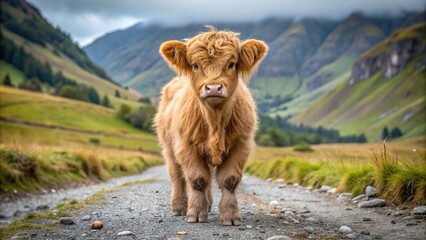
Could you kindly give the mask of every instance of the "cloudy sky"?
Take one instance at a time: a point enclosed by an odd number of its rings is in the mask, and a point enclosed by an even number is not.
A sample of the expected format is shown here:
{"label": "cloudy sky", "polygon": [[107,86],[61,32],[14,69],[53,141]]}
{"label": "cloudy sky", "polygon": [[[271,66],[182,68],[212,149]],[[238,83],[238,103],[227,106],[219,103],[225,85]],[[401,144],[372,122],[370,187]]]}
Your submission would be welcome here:
{"label": "cloudy sky", "polygon": [[309,17],[318,17],[334,19],[340,19],[355,11],[361,11],[367,14],[398,14],[402,11],[419,10],[425,10],[426,0],[293,0],[214,0],[210,1],[194,0],[75,0],[29,0],[42,11],[43,15],[52,23],[59,26],[64,30],[72,35],[73,39],[83,46],[91,42],[96,38],[108,32],[128,27],[138,22],[157,22],[169,25],[175,25],[196,22],[206,24],[210,22],[227,21],[255,21],[270,17],[292,17],[296,18]]}

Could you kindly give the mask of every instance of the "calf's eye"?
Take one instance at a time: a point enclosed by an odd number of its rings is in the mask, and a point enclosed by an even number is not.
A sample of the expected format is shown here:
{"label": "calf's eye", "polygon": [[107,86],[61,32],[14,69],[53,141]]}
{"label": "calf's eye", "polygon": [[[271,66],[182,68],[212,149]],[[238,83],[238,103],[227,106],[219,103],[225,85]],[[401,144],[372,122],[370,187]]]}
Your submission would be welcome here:
{"label": "calf's eye", "polygon": [[233,63],[232,61],[230,64],[229,62],[228,69],[233,69],[235,65],[234,61]]}
{"label": "calf's eye", "polygon": [[194,70],[198,70],[198,66],[195,62],[195,64],[193,64],[193,68]]}

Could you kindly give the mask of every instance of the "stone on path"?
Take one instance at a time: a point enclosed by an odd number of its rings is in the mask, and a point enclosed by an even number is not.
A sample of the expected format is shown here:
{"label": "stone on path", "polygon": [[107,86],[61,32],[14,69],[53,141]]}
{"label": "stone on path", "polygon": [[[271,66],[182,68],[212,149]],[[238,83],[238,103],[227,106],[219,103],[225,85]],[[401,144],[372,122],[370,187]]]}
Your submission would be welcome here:
{"label": "stone on path", "polygon": [[280,178],[277,179],[273,182],[278,183],[284,183],[284,179]]}
{"label": "stone on path", "polygon": [[426,215],[426,205],[422,205],[424,206],[419,206],[414,208],[411,213],[413,214],[411,215]]}
{"label": "stone on path", "polygon": [[94,229],[101,229],[103,227],[103,223],[99,221],[95,221],[91,224],[91,228]]}
{"label": "stone on path", "polygon": [[359,195],[355,197],[352,199],[352,203],[358,203],[362,201],[367,201],[368,199],[365,194],[360,194],[362,195]]}
{"label": "stone on path", "polygon": [[344,234],[348,234],[352,233],[352,229],[350,227],[346,226],[341,226],[338,231],[340,233]]}
{"label": "stone on path", "polygon": [[332,187],[324,185],[320,187],[322,188],[319,189],[320,192],[326,192],[332,189]]}
{"label": "stone on path", "polygon": [[60,223],[64,225],[71,225],[75,224],[74,220],[72,218],[68,217],[61,217],[60,219]]}
{"label": "stone on path", "polygon": [[358,203],[358,207],[361,208],[366,208],[381,207],[386,206],[386,201],[382,199],[371,199],[373,200],[366,201],[362,201]]}
{"label": "stone on path", "polygon": [[84,221],[88,221],[92,218],[91,217],[90,215],[87,215],[83,216],[81,220]]}
{"label": "stone on path", "polygon": [[123,231],[118,233],[117,232],[117,236],[128,236],[135,235],[133,232],[129,231]]}
{"label": "stone on path", "polygon": [[304,228],[303,226],[302,231],[304,231],[311,234],[315,231],[314,230],[312,227],[307,226],[305,227]]}
{"label": "stone on path", "polygon": [[371,186],[367,186],[365,192],[366,197],[374,197],[378,194],[377,189]]}
{"label": "stone on path", "polygon": [[268,240],[290,240],[292,239],[287,236],[279,235],[276,236],[274,236],[267,239]]}

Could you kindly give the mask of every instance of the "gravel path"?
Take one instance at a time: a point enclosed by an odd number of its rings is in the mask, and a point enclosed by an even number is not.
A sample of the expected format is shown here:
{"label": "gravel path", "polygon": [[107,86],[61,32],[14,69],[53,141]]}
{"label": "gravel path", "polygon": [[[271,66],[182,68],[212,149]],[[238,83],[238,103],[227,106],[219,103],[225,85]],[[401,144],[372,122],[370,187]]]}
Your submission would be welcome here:
{"label": "gravel path", "polygon": [[[140,178],[156,178],[155,182],[124,187],[106,194],[102,199],[103,204],[90,206],[86,209],[76,212],[73,217],[75,225],[60,225],[59,229],[53,232],[28,231],[20,236],[28,236],[32,239],[266,239],[276,236],[287,236],[293,239],[426,239],[426,221],[422,219],[406,219],[408,212],[386,207],[367,210],[336,202],[336,196],[293,186],[279,186],[275,183],[263,181],[253,177],[245,176],[237,194],[243,218],[243,226],[235,227],[225,227],[220,225],[218,218],[218,209],[217,205],[220,198],[220,193],[216,187],[214,191],[214,204],[207,223],[188,224],[183,217],[172,217],[170,211],[170,195],[171,189],[165,166],[149,168]],[[105,226],[99,230],[92,230],[90,224],[96,220],[101,221]],[[352,233],[338,233],[339,229],[343,224],[353,229]],[[84,221],[87,215],[91,215],[89,221]]]}

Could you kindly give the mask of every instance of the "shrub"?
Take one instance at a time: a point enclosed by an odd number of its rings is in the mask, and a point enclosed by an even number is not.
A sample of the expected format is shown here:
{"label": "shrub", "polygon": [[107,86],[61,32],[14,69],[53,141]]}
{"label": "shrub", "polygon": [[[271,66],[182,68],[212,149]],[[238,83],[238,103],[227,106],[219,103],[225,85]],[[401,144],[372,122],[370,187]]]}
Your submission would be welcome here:
{"label": "shrub", "polygon": [[90,137],[89,142],[93,144],[98,145],[100,144],[100,140],[97,138],[91,138]]}
{"label": "shrub", "polygon": [[294,151],[303,152],[311,152],[315,151],[310,147],[310,145],[304,142],[302,142],[298,144],[293,148]]}

